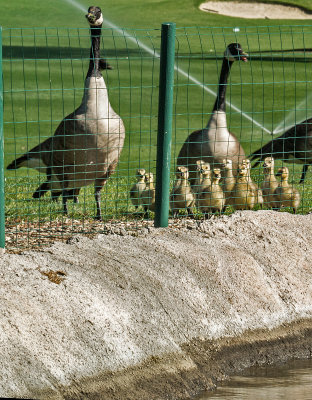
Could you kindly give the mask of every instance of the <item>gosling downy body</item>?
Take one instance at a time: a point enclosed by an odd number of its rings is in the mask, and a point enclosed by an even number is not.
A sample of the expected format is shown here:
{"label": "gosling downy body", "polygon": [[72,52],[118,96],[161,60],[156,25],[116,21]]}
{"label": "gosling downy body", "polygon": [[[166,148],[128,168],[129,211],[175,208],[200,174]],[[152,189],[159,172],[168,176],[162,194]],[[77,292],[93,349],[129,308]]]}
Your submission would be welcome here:
{"label": "gosling downy body", "polygon": [[267,207],[271,208],[275,208],[276,206],[276,200],[275,191],[278,186],[278,184],[277,180],[275,176],[274,167],[274,158],[272,157],[265,157],[263,165],[263,169],[264,179],[261,187],[263,196],[263,204]]}
{"label": "gosling downy body", "polygon": [[205,217],[210,213],[221,213],[224,207],[225,203],[225,197],[222,189],[219,183],[221,178],[221,170],[218,168],[214,168],[211,174],[211,181],[210,185],[206,186],[205,183],[205,178],[204,178],[200,193],[198,195],[198,206],[200,210],[204,215]]}
{"label": "gosling downy body", "polygon": [[138,169],[136,172],[136,176],[137,182],[131,187],[130,192],[130,197],[131,201],[137,211],[138,208],[141,204],[141,198],[142,192],[146,189],[145,174],[146,173],[145,169]]}
{"label": "gosling downy body", "polygon": [[236,210],[252,210],[256,203],[256,194],[254,189],[250,185],[248,174],[248,169],[246,164],[241,163],[238,168],[238,173],[233,191],[233,205]]}
{"label": "gosling downy body", "polygon": [[145,181],[146,187],[141,194],[141,203],[145,211],[145,216],[148,216],[149,211],[155,211],[155,195],[154,178],[153,173],[149,172],[145,174]]}
{"label": "gosling downy body", "polygon": [[278,210],[282,207],[288,207],[292,208],[294,213],[296,213],[298,208],[300,204],[300,194],[296,188],[289,184],[288,180],[289,176],[289,172],[288,168],[284,166],[278,169],[277,176],[281,177],[281,181],[275,191],[276,201],[275,203]]}
{"label": "gosling downy body", "polygon": [[178,217],[177,216],[180,210],[186,210],[188,215],[193,215],[193,211],[192,209],[195,203],[195,198],[188,180],[189,175],[187,167],[182,166],[178,166],[176,170],[176,179],[175,184],[170,196],[170,208],[172,212],[174,217]]}

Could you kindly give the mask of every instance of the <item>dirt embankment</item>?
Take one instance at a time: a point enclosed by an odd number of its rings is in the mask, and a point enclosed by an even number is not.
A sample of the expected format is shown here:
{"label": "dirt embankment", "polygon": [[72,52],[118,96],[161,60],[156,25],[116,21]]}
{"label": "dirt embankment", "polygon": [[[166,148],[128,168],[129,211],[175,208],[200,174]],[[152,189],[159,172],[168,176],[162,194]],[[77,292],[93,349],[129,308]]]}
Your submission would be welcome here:
{"label": "dirt embankment", "polygon": [[57,243],[42,252],[26,252],[20,255],[6,254],[1,258],[0,341],[1,345],[0,396],[48,399],[95,399],[116,400],[187,399],[202,390],[213,387],[218,380],[246,366],[298,357],[311,357],[312,339],[312,215],[299,216],[268,211],[240,212],[201,223],[186,221],[177,228],[142,230],[137,237],[116,234],[100,235],[92,240],[79,236],[72,239],[69,244]]}

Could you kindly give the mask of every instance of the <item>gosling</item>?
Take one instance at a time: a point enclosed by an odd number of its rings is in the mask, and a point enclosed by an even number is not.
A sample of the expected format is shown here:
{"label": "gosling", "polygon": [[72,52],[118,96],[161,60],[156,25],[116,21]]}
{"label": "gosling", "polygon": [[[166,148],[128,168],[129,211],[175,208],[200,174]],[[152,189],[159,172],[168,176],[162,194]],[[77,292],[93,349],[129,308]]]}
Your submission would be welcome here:
{"label": "gosling", "polygon": [[143,191],[144,191],[146,187],[145,179],[145,173],[146,173],[145,169],[138,169],[136,173],[136,177],[137,181],[131,188],[130,191],[130,197],[131,201],[134,206],[136,211],[141,204],[141,195]]}
{"label": "gosling", "polygon": [[275,208],[276,206],[276,200],[275,191],[278,186],[278,182],[275,176],[274,171],[274,158],[272,157],[266,157],[264,160],[263,166],[264,180],[262,184],[263,201],[266,206],[270,208]]}
{"label": "gosling", "polygon": [[192,208],[193,208],[195,201],[194,195],[191,188],[190,184],[188,180],[189,176],[189,172],[187,167],[183,166],[178,166],[176,172],[176,176],[177,180],[176,181],[173,189],[170,196],[170,208],[175,219],[179,213],[179,210],[183,209],[187,209],[187,215],[192,216],[193,212]]}
{"label": "gosling", "polygon": [[194,188],[195,192],[195,199],[196,207],[200,209],[199,202],[199,197],[200,193],[204,190],[202,189],[211,186],[211,169],[210,164],[201,160],[197,160],[196,179],[196,184]]}
{"label": "gosling", "polygon": [[256,194],[254,190],[250,186],[248,175],[248,169],[246,164],[241,163],[238,168],[238,173],[235,185],[233,192],[233,205],[236,210],[252,210],[256,203]]}
{"label": "gosling", "polygon": [[[196,163],[196,177],[195,184],[193,190],[195,194],[195,195],[199,192],[203,177],[201,172],[202,170],[202,166],[205,165],[206,165],[205,169],[209,169],[210,172],[210,164],[202,160],[197,160]],[[208,176],[207,177],[208,179]]]}
{"label": "gosling", "polygon": [[145,173],[145,177],[144,178],[146,186],[144,190],[142,191],[141,196],[141,203],[144,209],[145,213],[144,212],[144,217],[148,217],[149,213],[149,211],[155,211],[155,193],[154,180],[153,173],[149,172],[150,173]]}
{"label": "gosling", "polygon": [[[203,213],[205,219],[208,215],[208,213],[217,213],[221,214],[225,204],[225,198],[223,190],[219,184],[221,177],[221,170],[218,168],[214,168],[212,172],[211,177],[205,177],[205,173],[207,176],[207,170],[202,170],[203,178],[200,194],[199,192],[198,197],[198,204],[199,208]],[[205,186],[205,182],[209,182],[210,178],[211,180],[210,185]],[[210,175],[210,168],[209,170],[209,175]]]}
{"label": "gosling", "polygon": [[281,178],[281,181],[275,191],[276,201],[276,208],[279,209],[282,207],[291,207],[295,215],[300,204],[300,195],[297,189],[288,183],[289,171],[287,167],[282,167],[278,169],[277,176]]}
{"label": "gosling", "polygon": [[263,200],[263,195],[262,191],[254,181],[252,180],[251,175],[251,162],[249,159],[245,159],[241,162],[246,165],[248,171],[247,178],[250,186],[253,191],[254,191],[255,195],[255,202],[260,205],[261,209],[263,208],[264,198]]}
{"label": "gosling", "polygon": [[233,205],[233,191],[236,181],[236,180],[233,174],[233,163],[231,159],[224,159],[222,163],[223,173],[224,174],[223,181],[223,190],[225,198],[225,206],[224,208],[229,205]]}

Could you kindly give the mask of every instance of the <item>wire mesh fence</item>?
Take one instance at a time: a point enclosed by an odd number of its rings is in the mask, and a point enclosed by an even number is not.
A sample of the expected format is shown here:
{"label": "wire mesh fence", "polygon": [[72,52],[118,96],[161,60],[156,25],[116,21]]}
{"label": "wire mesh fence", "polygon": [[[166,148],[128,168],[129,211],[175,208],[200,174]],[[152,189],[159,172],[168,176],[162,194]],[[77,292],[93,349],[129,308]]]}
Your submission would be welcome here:
{"label": "wire mesh fence", "polygon": [[[100,164],[96,154],[94,161],[83,152],[86,162],[82,162],[65,137],[66,124],[60,139],[62,150],[61,161],[57,165],[56,146],[41,148],[17,168],[16,161],[36,146],[54,136],[63,119],[84,104],[86,93],[93,92],[85,84],[93,54],[89,29],[4,29],[2,33],[4,113],[3,122],[5,147],[4,166],[13,165],[12,170],[5,170],[5,216],[7,248],[16,250],[45,244],[57,239],[67,240],[75,231],[90,234],[104,231],[116,223],[131,231],[153,223],[155,194],[160,63],[161,30],[125,30],[101,29],[101,56],[114,69],[101,69],[110,104],[125,126],[124,144],[106,144],[107,149],[117,148],[119,159],[114,172],[101,187],[101,220],[95,220],[97,209],[94,193],[94,178],[85,177],[85,185],[75,183],[81,165]],[[303,180],[302,172],[307,170],[311,160],[310,117],[312,113],[311,94],[312,26],[275,26],[271,27],[221,28],[192,27],[176,29],[173,104],[173,133],[170,170],[170,216],[202,218],[213,213],[230,213],[238,209],[280,209],[292,212],[309,213],[311,206],[311,176],[308,170]],[[74,167],[73,178],[65,178],[66,158]],[[66,204],[68,211],[64,214],[64,183],[68,181]],[[228,47],[230,43],[240,44],[240,53],[234,54],[238,46],[231,52]],[[107,124],[112,126],[115,115],[110,114]],[[74,133],[86,139],[75,124]],[[95,127],[95,138],[104,133]],[[85,121],[94,119],[82,113]],[[250,168],[257,160],[261,161],[256,167]],[[73,123],[77,115],[67,118]],[[116,135],[121,136],[120,123]],[[78,150],[86,150],[80,143]],[[57,167],[61,171],[56,178]],[[273,199],[271,195],[279,187]],[[99,180],[104,177],[98,173]]]}

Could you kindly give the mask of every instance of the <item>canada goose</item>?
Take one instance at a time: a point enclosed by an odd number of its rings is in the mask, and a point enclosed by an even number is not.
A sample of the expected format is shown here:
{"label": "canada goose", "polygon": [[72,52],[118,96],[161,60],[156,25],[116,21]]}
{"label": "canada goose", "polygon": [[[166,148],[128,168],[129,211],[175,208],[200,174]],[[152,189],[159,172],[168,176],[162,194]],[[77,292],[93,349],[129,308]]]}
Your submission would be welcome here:
{"label": "canada goose", "polygon": [[187,167],[182,166],[178,166],[176,170],[176,181],[173,189],[170,196],[170,207],[172,211],[174,217],[176,217],[181,209],[186,209],[189,216],[193,214],[192,208],[195,202],[194,195],[190,186],[188,179],[189,175]]}
{"label": "canada goose", "polygon": [[211,116],[206,127],[202,129],[195,131],[188,136],[181,149],[177,161],[177,165],[184,165],[188,167],[190,174],[190,181],[193,189],[196,181],[196,162],[199,158],[206,162],[209,162],[212,168],[221,166],[223,159],[227,158],[232,160],[234,172],[236,175],[237,164],[246,157],[243,149],[235,135],[229,132],[227,127],[226,112],[226,103],[225,98],[228,78],[232,65],[235,60],[247,61],[247,56],[243,51],[239,43],[233,43],[228,45],[225,51],[220,75],[217,96],[212,112]]}
{"label": "canada goose", "polygon": [[276,204],[275,199],[275,191],[278,186],[278,183],[275,176],[274,169],[274,158],[272,157],[266,157],[264,160],[263,166],[264,180],[261,187],[263,196],[263,201],[264,205],[270,208],[275,208]]}
{"label": "canada goose", "polygon": [[288,183],[289,172],[288,168],[284,166],[278,169],[278,171],[276,175],[281,177],[281,181],[275,191],[276,201],[276,208],[280,209],[282,207],[291,207],[295,214],[300,204],[300,195],[297,189]]}
{"label": "canada goose", "polygon": [[244,159],[241,164],[245,164],[247,168],[248,173],[247,174],[247,178],[250,186],[253,191],[254,191],[255,195],[255,203],[260,205],[262,209],[264,201],[262,191],[254,181],[252,180],[251,175],[251,164],[250,159]]}
{"label": "canada goose", "polygon": [[148,216],[148,212],[151,211],[155,211],[155,195],[154,178],[153,173],[150,172],[145,174],[145,182],[146,186],[145,190],[142,191],[141,196],[141,203],[145,211],[145,216]]}
{"label": "canada goose", "polygon": [[236,180],[233,174],[233,163],[231,159],[224,159],[222,164],[223,172],[224,170],[223,177],[223,190],[225,197],[225,206],[230,205],[232,205],[233,201],[233,192],[232,194],[236,181]]}
{"label": "canada goose", "polygon": [[145,178],[145,173],[146,173],[145,169],[138,169],[136,173],[136,177],[137,181],[131,188],[130,191],[130,197],[131,201],[137,211],[138,208],[141,204],[141,195],[143,191],[144,191],[146,187]]}
{"label": "canada goose", "polygon": [[[96,206],[96,218],[101,220],[100,191],[110,176],[116,168],[124,142],[125,130],[122,120],[110,105],[106,85],[100,70],[100,49],[101,29],[103,21],[102,13],[100,7],[90,6],[86,17],[90,25],[91,43],[89,68],[86,76],[84,93],[81,105],[72,113],[63,119],[57,128],[53,137],[48,139],[9,165],[7,169],[14,169],[23,166],[31,167],[42,163],[46,168],[48,181],[52,182],[49,188],[55,190],[54,185],[62,190],[63,212],[67,215],[67,201],[71,194],[75,194],[83,187],[94,183]],[[33,153],[41,155],[32,159]]]}
{"label": "canada goose", "polygon": [[248,169],[246,163],[241,163],[238,168],[238,173],[236,178],[236,182],[233,191],[233,205],[236,210],[252,210],[256,203],[256,192],[252,188],[249,181],[248,174]]}
{"label": "canada goose", "polygon": [[250,159],[252,160],[259,159],[252,167],[256,167],[266,156],[274,156],[275,159],[280,159],[286,162],[291,163],[303,164],[302,175],[301,173],[300,183],[304,182],[308,168],[312,163],[312,117],[292,127],[280,136],[275,138],[259,149],[255,151],[250,155]]}
{"label": "canada goose", "polygon": [[[19,162],[25,165],[19,164],[22,166],[31,167],[29,161],[31,159],[39,159],[42,165],[37,169],[42,173],[44,169],[48,177],[51,177],[51,167],[44,165],[46,158],[44,152],[49,152],[53,147],[53,137],[51,137],[42,143],[31,150],[23,156],[16,160],[11,163],[6,169],[15,169],[16,164]],[[33,194],[33,198],[39,198],[43,196],[47,191],[51,190],[51,198],[55,202],[62,193],[59,182],[54,182],[48,179],[39,186]],[[75,203],[78,203],[78,196],[81,189],[73,189],[69,191],[69,198],[72,197]],[[113,68],[103,59],[99,59],[99,68],[102,70],[110,70]],[[9,168],[9,167],[14,165],[14,168]]]}
{"label": "canada goose", "polygon": [[224,207],[225,203],[225,199],[223,191],[219,184],[221,177],[221,170],[218,168],[214,168],[211,174],[211,178],[208,178],[207,183],[210,181],[210,185],[205,185],[205,175],[208,170],[202,170],[204,176],[201,188],[198,194],[198,207],[205,217],[206,217],[208,213],[217,213],[215,212],[221,213]]}

